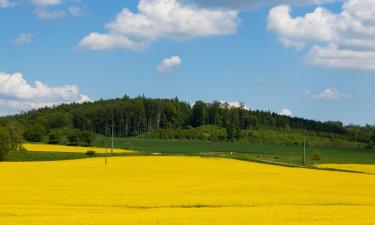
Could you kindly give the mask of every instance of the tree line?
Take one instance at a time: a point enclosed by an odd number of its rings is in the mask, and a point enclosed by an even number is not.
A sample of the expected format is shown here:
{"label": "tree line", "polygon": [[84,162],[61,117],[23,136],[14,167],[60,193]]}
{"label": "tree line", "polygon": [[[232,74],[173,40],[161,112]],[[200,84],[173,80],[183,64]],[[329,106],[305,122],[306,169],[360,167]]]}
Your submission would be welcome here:
{"label": "tree line", "polygon": [[17,121],[23,131],[23,137],[29,141],[39,141],[46,136],[51,142],[60,143],[62,135],[65,141],[73,140],[72,135],[76,138],[77,142],[85,142],[85,135],[88,139],[88,145],[94,134],[109,136],[113,132],[116,137],[152,136],[156,133],[159,134],[164,131],[179,133],[194,137],[192,129],[202,132],[196,128],[210,126],[214,127],[220,135],[220,140],[233,141],[242,139],[244,131],[267,129],[304,130],[324,135],[329,135],[354,142],[372,144],[375,140],[375,130],[373,126],[344,126],[342,122],[334,121],[323,122],[294,117],[283,116],[272,112],[248,109],[243,105],[236,107],[216,101],[209,103],[198,101],[192,105],[177,98],[171,99],[154,99],[141,96],[134,98],[126,96],[122,98],[82,103],[65,104],[49,108],[44,108],[23,113],[14,116],[0,117],[0,126],[6,126],[11,121]]}

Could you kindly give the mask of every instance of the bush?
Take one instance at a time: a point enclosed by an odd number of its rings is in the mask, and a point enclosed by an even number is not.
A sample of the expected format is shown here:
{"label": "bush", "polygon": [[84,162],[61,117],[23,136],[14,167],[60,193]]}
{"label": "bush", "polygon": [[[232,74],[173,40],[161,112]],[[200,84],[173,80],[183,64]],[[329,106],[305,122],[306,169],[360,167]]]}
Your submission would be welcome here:
{"label": "bush", "polygon": [[68,144],[73,146],[77,146],[79,144],[80,136],[80,131],[76,129],[72,129],[74,130],[69,131],[67,135]]}
{"label": "bush", "polygon": [[80,139],[82,143],[83,141],[84,146],[90,146],[95,137],[95,133],[94,133],[90,131],[84,131],[80,133]]}
{"label": "bush", "polygon": [[312,152],[311,159],[314,161],[319,161],[323,158],[321,158],[321,154],[318,152],[314,152],[313,154]]}
{"label": "bush", "polygon": [[86,155],[91,156],[93,156],[97,153],[93,150],[88,150],[86,153]]}
{"label": "bush", "polygon": [[48,143],[51,144],[59,144],[61,141],[61,135],[58,131],[54,130],[50,132],[48,136]]}
{"label": "bush", "polygon": [[[241,131],[241,140],[246,141],[251,143],[264,144],[286,145],[289,146],[303,146],[304,131],[295,129],[294,130],[286,129],[275,129],[260,127],[244,130]],[[355,148],[355,143],[349,140],[345,139],[346,137],[342,135],[336,135],[332,136],[331,134],[320,132],[312,132],[310,131],[306,133],[306,137],[308,142],[308,146],[312,147],[321,148]],[[362,149],[365,147],[364,143],[357,143],[358,148]]]}
{"label": "bush", "polygon": [[155,131],[146,134],[142,136],[143,138],[156,139],[172,139],[193,140],[198,140],[221,141],[226,141],[227,137],[227,133],[225,128],[217,127],[219,126],[210,125],[206,125],[201,127],[186,129],[159,129]]}
{"label": "bush", "polygon": [[42,138],[43,134],[42,133],[39,129],[33,128],[29,129],[27,129],[23,134],[24,139],[30,142],[40,142]]}

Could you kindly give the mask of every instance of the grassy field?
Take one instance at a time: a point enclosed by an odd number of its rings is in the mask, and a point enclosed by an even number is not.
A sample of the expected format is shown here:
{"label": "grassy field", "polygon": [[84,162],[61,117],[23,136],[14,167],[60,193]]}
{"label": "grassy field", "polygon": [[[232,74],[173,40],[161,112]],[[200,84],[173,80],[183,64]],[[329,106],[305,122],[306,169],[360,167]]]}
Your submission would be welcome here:
{"label": "grassy field", "polygon": [[273,224],[288,225],[372,225],[375,211],[375,178],[371,175],[282,167],[227,159],[192,157],[161,156],[137,157],[110,157],[106,166],[103,158],[98,158],[50,162],[5,162],[0,164],[0,179],[2,183],[0,187],[0,224],[9,225],[27,224],[32,225],[120,225],[124,224],[141,225],[199,225],[203,224],[224,225],[245,225],[252,224],[269,225]]}
{"label": "grassy field", "polygon": [[[214,157],[238,159],[241,160],[288,166],[304,166],[314,168],[352,172],[374,173],[375,169],[371,169],[375,162],[375,150],[329,149],[307,148],[306,159],[306,163],[302,165],[302,155],[303,149],[300,147],[256,144],[198,141],[164,140],[129,138],[116,138],[114,154],[109,154],[109,148],[110,138],[98,137],[94,142],[92,147],[63,146],[59,145],[35,144],[25,144],[24,147],[29,151],[22,151],[12,152],[6,156],[6,161],[20,162],[25,161],[52,161],[68,159],[78,159],[94,157],[113,156],[125,156],[129,154],[141,156],[160,155]],[[319,153],[322,159],[318,161],[312,160],[312,153]],[[89,156],[85,154],[88,150],[93,150],[97,153],[93,156]]]}
{"label": "grassy field", "polygon": [[[58,160],[79,159],[91,157],[115,156],[119,156],[136,153],[135,151],[120,149],[114,149],[113,154],[109,153],[112,151],[108,148],[87,147],[71,146],[55,145],[43,144],[32,144],[28,143],[23,145],[26,151],[12,151],[6,156],[5,161],[19,162],[24,161],[54,161]],[[95,156],[90,156],[86,155],[86,151],[91,150],[95,151]]]}
{"label": "grassy field", "polygon": [[79,159],[88,158],[87,154],[81,153],[70,153],[48,152],[41,152],[19,151],[12,151],[6,155],[4,161],[11,162],[23,162],[44,161],[51,161],[66,160]]}
{"label": "grassy field", "polygon": [[366,173],[373,174],[375,175],[375,165],[373,164],[321,164],[317,165],[318,168],[327,169],[336,169],[341,170],[354,171]]}
{"label": "grassy field", "polygon": [[[146,153],[159,153],[173,155],[199,155],[219,157],[229,157],[239,159],[254,161],[272,161],[300,165],[302,164],[303,149],[301,147],[289,146],[267,145],[258,144],[240,143],[213,142],[199,141],[162,140],[130,138],[115,138],[115,144],[116,148],[131,149],[142,151]],[[332,149],[307,148],[307,165],[318,164],[330,164],[334,163],[339,164],[375,164],[375,150]],[[102,147],[111,141],[108,138],[100,137],[95,140],[94,145]],[[319,152],[321,156],[321,161],[313,161],[310,156],[315,152]],[[233,152],[232,156],[229,152]]]}
{"label": "grassy field", "polygon": [[[129,153],[133,150],[138,151],[134,154],[141,155],[152,155],[156,154],[169,155],[201,156],[210,157],[224,157],[250,161],[269,162],[283,163],[295,165],[302,165],[303,148],[302,147],[259,144],[218,142],[198,141],[164,140],[129,138],[115,138],[116,156]],[[87,158],[86,151],[92,149],[96,151],[96,156],[104,156],[104,153],[110,144],[110,139],[105,137],[97,137],[93,143],[93,147],[74,147],[55,145],[35,145],[25,144],[29,151],[27,152],[12,152],[6,157],[6,161],[39,161]],[[306,165],[310,166],[318,164],[375,164],[375,150],[339,149],[307,148],[306,161]],[[317,161],[312,160],[312,154],[318,152],[321,156],[321,160]]]}

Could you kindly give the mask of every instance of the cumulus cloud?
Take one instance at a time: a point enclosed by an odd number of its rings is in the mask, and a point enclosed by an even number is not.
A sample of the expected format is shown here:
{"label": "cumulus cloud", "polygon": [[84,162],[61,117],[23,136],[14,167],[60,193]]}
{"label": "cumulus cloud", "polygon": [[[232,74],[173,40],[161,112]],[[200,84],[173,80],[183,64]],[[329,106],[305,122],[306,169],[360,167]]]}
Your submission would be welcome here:
{"label": "cumulus cloud", "polygon": [[248,9],[255,8],[263,6],[272,5],[285,4],[302,5],[317,4],[328,3],[338,1],[336,0],[229,0],[183,0],[186,2],[191,2],[204,7],[220,7],[236,9]]}
{"label": "cumulus cloud", "polygon": [[248,110],[250,110],[250,108],[243,103],[241,102],[234,102],[220,101],[221,105],[221,107],[226,108],[242,108]]}
{"label": "cumulus cloud", "polygon": [[95,33],[91,33],[87,36],[79,43],[78,48],[78,49],[87,50],[103,50],[107,49],[124,48],[135,51],[144,49],[146,47],[146,43],[143,41],[134,41],[123,35],[111,34],[102,34],[94,32]]}
{"label": "cumulus cloud", "polygon": [[27,44],[32,42],[32,37],[34,36],[30,33],[22,33],[12,41],[16,44]]}
{"label": "cumulus cloud", "polygon": [[309,91],[305,92],[304,96],[306,99],[313,100],[332,101],[343,99],[346,100],[351,99],[351,95],[349,94],[343,93],[335,89],[325,89],[325,90],[318,94],[314,94]]}
{"label": "cumulus cloud", "polygon": [[285,108],[283,109],[279,112],[279,115],[291,117],[293,117],[293,113],[288,109]]}
{"label": "cumulus cloud", "polygon": [[339,49],[337,45],[333,44],[327,46],[321,47],[323,46],[315,46],[311,49],[309,54],[307,58],[307,62],[313,64],[321,65],[329,67],[338,68],[356,69],[360,69],[375,70],[375,51],[370,51],[362,50],[362,51],[347,49]]}
{"label": "cumulus cloud", "polygon": [[134,13],[126,8],[119,13],[114,20],[106,24],[107,33],[103,34],[95,32],[91,33],[80,42],[78,46],[82,49],[91,50],[97,50],[115,48],[119,48],[138,49],[138,45],[144,46],[152,42],[162,38],[166,38],[178,40],[215,35],[226,35],[235,33],[239,23],[238,12],[234,10],[214,9],[202,9],[190,4],[184,4],[176,0],[140,0],[138,7],[138,13]]}
{"label": "cumulus cloud", "polygon": [[268,18],[268,30],[275,33],[284,44],[286,46],[293,46],[299,49],[306,47],[310,48],[309,54],[307,60],[309,63],[338,68],[346,68],[375,70],[375,35],[375,1],[371,0],[345,0],[340,13],[334,13],[322,7],[318,7],[313,11],[302,16],[298,17],[293,17],[291,7],[286,5],[277,6],[271,9]]}
{"label": "cumulus cloud", "polygon": [[32,109],[48,106],[58,105],[63,103],[82,102],[90,101],[89,97],[80,93],[78,86],[74,85],[68,85],[53,87],[51,87],[37,80],[33,85],[28,84],[21,73],[11,74],[0,72],[0,115],[12,114]]}
{"label": "cumulus cloud", "polygon": [[164,59],[162,63],[156,67],[158,68],[156,69],[157,73],[162,74],[168,74],[172,72],[176,67],[182,64],[182,61],[180,57],[178,56],[172,56],[172,57]]}

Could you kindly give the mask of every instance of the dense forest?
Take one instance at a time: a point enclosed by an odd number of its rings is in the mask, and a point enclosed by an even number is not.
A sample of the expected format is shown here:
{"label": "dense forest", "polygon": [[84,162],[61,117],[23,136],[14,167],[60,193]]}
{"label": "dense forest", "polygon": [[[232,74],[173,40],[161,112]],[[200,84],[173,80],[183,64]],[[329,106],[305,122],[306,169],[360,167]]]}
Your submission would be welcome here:
{"label": "dense forest", "polygon": [[29,141],[40,141],[44,136],[57,143],[61,141],[59,135],[74,138],[70,133],[85,132],[88,137],[90,133],[109,136],[113,132],[116,137],[135,137],[173,139],[198,139],[216,141],[243,141],[248,142],[293,145],[300,145],[304,135],[309,136],[310,145],[321,146],[371,148],[375,139],[375,128],[371,126],[357,126],[353,125],[345,126],[341,122],[333,121],[323,122],[279,115],[271,112],[247,109],[244,105],[237,107],[216,101],[211,103],[206,103],[198,100],[194,105],[181,101],[177,98],[173,99],[154,99],[143,97],[130,98],[126,95],[122,99],[102,100],[80,104],[65,104],[49,108],[44,108],[15,115],[0,118],[0,126],[5,126],[11,121],[16,121],[23,131],[24,138]]}

